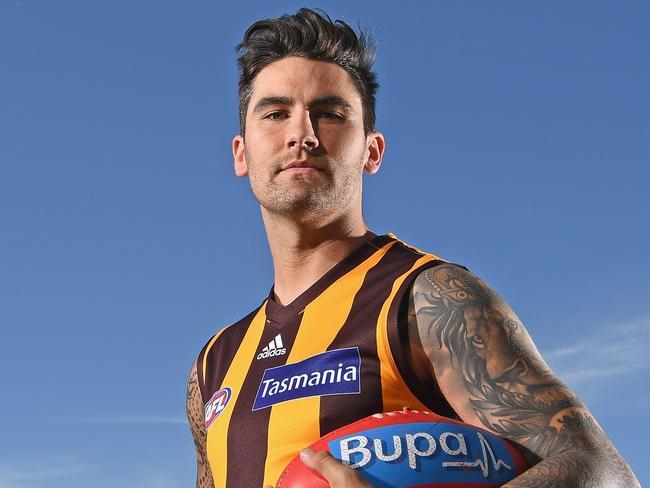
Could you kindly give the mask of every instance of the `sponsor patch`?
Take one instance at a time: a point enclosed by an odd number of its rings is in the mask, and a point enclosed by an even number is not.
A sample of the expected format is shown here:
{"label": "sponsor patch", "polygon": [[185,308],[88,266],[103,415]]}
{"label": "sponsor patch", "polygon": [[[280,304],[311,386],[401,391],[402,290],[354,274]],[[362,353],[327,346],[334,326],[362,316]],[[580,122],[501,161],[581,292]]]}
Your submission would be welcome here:
{"label": "sponsor patch", "polygon": [[205,414],[205,429],[208,429],[226,407],[233,393],[229,387],[224,387],[215,392],[206,404],[204,408]]}
{"label": "sponsor patch", "polygon": [[271,368],[265,369],[253,406],[254,411],[287,401],[305,397],[341,394],[360,394],[360,370],[361,360],[359,351],[357,347],[353,347],[325,352],[299,362]]}

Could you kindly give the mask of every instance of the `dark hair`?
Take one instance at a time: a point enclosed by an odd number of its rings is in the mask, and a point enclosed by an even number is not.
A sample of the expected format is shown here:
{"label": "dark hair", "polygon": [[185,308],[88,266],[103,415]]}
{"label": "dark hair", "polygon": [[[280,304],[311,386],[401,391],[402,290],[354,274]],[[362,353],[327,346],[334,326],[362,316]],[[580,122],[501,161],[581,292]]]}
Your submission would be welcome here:
{"label": "dark hair", "polygon": [[368,32],[360,32],[358,37],[354,30],[342,20],[333,21],[325,12],[302,8],[294,15],[285,14],[279,18],[260,20],[251,25],[245,33],[242,41],[237,47],[239,54],[238,61],[240,69],[239,88],[239,101],[240,131],[244,134],[247,109],[252,93],[252,86],[255,78],[264,67],[285,57],[294,56],[334,63],[347,71],[361,99],[363,110],[364,131],[374,131],[375,121],[375,94],[379,86],[372,68],[376,50],[374,40]]}

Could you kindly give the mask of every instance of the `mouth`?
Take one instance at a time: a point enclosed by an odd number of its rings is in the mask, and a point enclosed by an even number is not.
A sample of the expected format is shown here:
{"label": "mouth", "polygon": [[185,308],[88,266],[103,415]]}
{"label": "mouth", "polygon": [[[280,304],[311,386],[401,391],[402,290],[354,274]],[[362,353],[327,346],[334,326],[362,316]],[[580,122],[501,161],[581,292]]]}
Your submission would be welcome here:
{"label": "mouth", "polygon": [[313,162],[305,160],[295,160],[290,163],[286,165],[281,168],[281,172],[287,171],[299,173],[305,172],[316,171],[322,171],[322,168],[317,164]]}

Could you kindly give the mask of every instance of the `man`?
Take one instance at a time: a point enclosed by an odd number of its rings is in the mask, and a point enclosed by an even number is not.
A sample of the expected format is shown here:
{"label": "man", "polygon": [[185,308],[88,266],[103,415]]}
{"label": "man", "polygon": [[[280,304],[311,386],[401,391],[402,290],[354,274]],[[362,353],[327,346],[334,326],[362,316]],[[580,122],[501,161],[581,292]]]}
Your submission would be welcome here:
{"label": "man", "polygon": [[377,236],[368,230],[362,217],[362,172],[377,173],[382,160],[385,137],[374,129],[376,79],[372,70],[373,46],[363,34],[358,38],[349,25],[304,8],[295,15],[257,22],[247,30],[240,48],[240,133],[233,140],[235,174],[248,178],[260,207],[274,263],[275,281],[270,294],[257,309],[238,322],[220,331],[204,346],[190,372],[187,400],[188,417],[197,449],[199,487],[250,487],[275,484],[283,468],[299,451],[305,464],[322,474],[333,486],[368,486],[355,472],[327,455],[302,449],[329,431],[373,413],[398,409],[405,405],[431,410],[485,428],[516,443],[533,467],[505,486],[512,487],[638,487],[635,477],[582,402],[547,367],[516,315],[488,285],[464,268],[408,246],[392,235]]}

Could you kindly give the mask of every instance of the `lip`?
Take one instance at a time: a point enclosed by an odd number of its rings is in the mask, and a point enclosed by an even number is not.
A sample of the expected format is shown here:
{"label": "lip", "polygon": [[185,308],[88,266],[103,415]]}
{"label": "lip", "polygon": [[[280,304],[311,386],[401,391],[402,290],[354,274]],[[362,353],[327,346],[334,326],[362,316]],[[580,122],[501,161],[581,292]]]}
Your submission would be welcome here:
{"label": "lip", "polygon": [[318,165],[306,160],[295,160],[281,168],[281,171],[291,170],[296,171],[304,171],[315,170],[320,171],[321,169]]}

